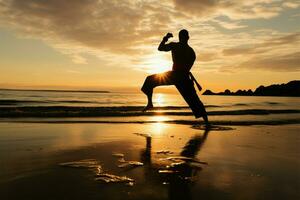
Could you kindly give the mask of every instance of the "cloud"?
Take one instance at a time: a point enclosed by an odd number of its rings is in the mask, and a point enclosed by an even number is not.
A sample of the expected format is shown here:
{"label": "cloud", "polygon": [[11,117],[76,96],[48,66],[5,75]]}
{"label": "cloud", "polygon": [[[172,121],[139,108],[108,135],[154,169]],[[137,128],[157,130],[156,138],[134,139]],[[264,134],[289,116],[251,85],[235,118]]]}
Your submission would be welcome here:
{"label": "cloud", "polygon": [[219,20],[215,19],[212,19],[211,21],[216,23],[222,27],[223,28],[231,30],[236,29],[244,28],[248,26],[244,25],[242,25],[236,22],[231,22]]}
{"label": "cloud", "polygon": [[245,45],[226,49],[223,50],[223,55],[228,56],[246,55],[264,53],[271,50],[274,50],[274,48],[278,48],[281,46],[289,45],[290,46],[299,47],[300,41],[300,33],[292,33],[290,34],[278,37],[274,37],[272,38],[256,44],[243,44]]}
{"label": "cloud", "polygon": [[72,54],[72,61],[77,64],[87,64],[87,60],[83,57],[79,55],[74,54],[73,56]]}
{"label": "cloud", "polygon": [[[188,0],[190,1],[182,0],[173,0],[174,4],[177,9],[190,14],[194,17],[194,15],[203,17],[218,16],[226,16],[231,19],[235,20],[248,19],[256,19],[261,18],[268,19],[276,16],[280,14],[283,9],[280,0],[251,0],[253,1],[245,0],[233,0],[229,1],[223,0]],[[292,3],[290,2],[283,5],[289,8],[296,8],[297,3]]]}
{"label": "cloud", "polygon": [[283,72],[293,72],[300,71],[300,64],[299,66],[300,60],[300,52],[295,52],[297,53],[293,53],[285,55],[274,56],[263,58],[265,57],[254,57],[246,62],[242,63],[235,68],[237,69],[256,69],[272,71]]}
{"label": "cloud", "polygon": [[271,36],[257,43],[246,43],[242,46],[238,46],[225,49],[222,51],[223,59],[225,60],[229,58],[234,61],[230,64],[226,64],[220,68],[220,71],[227,72],[234,72],[242,70],[246,70],[250,71],[257,70],[264,70],[276,72],[295,72],[300,71],[300,54],[299,50],[300,44],[300,33],[291,33],[287,34],[278,36]]}
{"label": "cloud", "polygon": [[228,56],[243,55],[252,54],[256,53],[256,48],[254,47],[232,47],[234,48],[224,49],[223,51],[223,55]]}
{"label": "cloud", "polygon": [[[272,55],[276,56],[293,54],[299,43],[299,33],[285,34],[276,33],[273,35],[269,32],[260,34],[244,32],[240,29],[245,27],[243,19],[269,19],[280,14],[283,10],[296,7],[295,2],[285,3],[279,0],[234,0],[230,1],[224,0],[174,0],[164,1],[154,0],[150,1],[114,0],[49,0],[45,1],[37,0],[0,0],[0,24],[14,29],[21,37],[31,37],[41,39],[59,51],[69,56],[74,63],[85,64],[89,62],[85,55],[90,54],[97,56],[106,65],[113,66],[126,65],[135,68],[145,65],[157,47],[163,34],[170,31],[176,31],[182,28],[189,28],[191,37],[190,43],[199,55],[197,61],[206,64],[214,69],[221,68],[225,66],[238,66],[234,63],[245,63],[253,57],[257,57],[265,63],[268,56]],[[237,32],[233,34],[220,33],[218,26]],[[234,60],[229,56],[236,56],[240,58]],[[282,65],[287,62],[282,61]]]}
{"label": "cloud", "polygon": [[216,12],[219,6],[220,2],[219,0],[204,0],[200,1],[196,0],[188,0],[190,1],[182,0],[173,0],[176,9],[189,13],[195,14],[198,16],[203,16],[207,14],[208,13]]}
{"label": "cloud", "polygon": [[[121,54],[139,54],[142,46],[151,42],[153,37],[157,37],[166,32],[171,28],[177,27],[194,21],[188,14],[192,14],[196,17],[212,17],[224,15],[236,19],[247,18],[257,18],[261,17],[266,18],[277,15],[281,9],[271,0],[263,0],[243,1],[205,0],[201,1],[195,0],[184,1],[186,0],[160,1],[136,1],[126,0],[122,1],[112,0],[49,0],[45,1],[35,0],[2,0],[0,6],[0,23],[16,28],[25,34],[55,43],[70,44],[77,47],[88,48],[91,50],[101,50]],[[221,26],[227,29],[236,29],[245,27],[236,22],[227,22],[220,20],[214,20]]]}
{"label": "cloud", "polygon": [[219,56],[217,52],[200,52],[197,56],[198,63],[199,62],[209,62],[219,59]]}
{"label": "cloud", "polygon": [[300,6],[300,2],[298,1],[299,2],[286,1],[288,2],[283,2],[282,5],[283,7],[292,8],[294,9],[299,7]]}
{"label": "cloud", "polygon": [[165,32],[166,26],[170,19],[169,12],[163,12],[169,7],[159,4],[141,3],[128,0],[121,1],[113,0],[71,0],[49,0],[45,1],[35,0],[2,0],[0,3],[0,24],[11,27],[15,29],[23,35],[42,39],[53,46],[76,58],[75,61],[85,62],[82,57],[78,59],[78,52],[93,52],[99,55],[99,51],[109,52],[115,54],[137,55],[141,53],[140,47],[149,41],[153,37]]}
{"label": "cloud", "polygon": [[[59,37],[68,41],[69,42],[74,42],[78,44],[82,44],[89,47],[102,47],[117,50],[127,44],[130,37],[129,32],[133,31],[142,13],[132,12],[130,6],[123,5],[113,1],[103,1],[89,0],[85,1],[77,0],[70,1],[60,0],[51,0],[47,1],[33,0],[24,0],[20,1],[16,0],[5,1],[6,6],[3,14],[8,23],[21,27],[26,32],[36,35],[41,35],[45,37]],[[110,12],[114,10],[116,12]]]}
{"label": "cloud", "polygon": [[269,19],[279,15],[282,10],[283,10],[280,6],[280,5],[273,3],[262,3],[258,1],[252,5],[244,4],[238,5],[230,9],[225,9],[224,11],[226,16],[227,16],[232,19],[238,20],[245,19]]}

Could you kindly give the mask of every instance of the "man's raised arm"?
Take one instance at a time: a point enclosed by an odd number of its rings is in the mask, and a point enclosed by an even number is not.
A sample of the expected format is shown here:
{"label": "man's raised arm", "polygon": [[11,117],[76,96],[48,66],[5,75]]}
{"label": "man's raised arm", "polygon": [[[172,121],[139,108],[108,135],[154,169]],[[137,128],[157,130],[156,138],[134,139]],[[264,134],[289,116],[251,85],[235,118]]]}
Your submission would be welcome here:
{"label": "man's raised arm", "polygon": [[171,43],[167,44],[166,43],[170,37],[173,37],[172,33],[167,33],[166,37],[165,35],[164,37],[160,44],[159,45],[158,50],[161,51],[170,51],[171,49]]}

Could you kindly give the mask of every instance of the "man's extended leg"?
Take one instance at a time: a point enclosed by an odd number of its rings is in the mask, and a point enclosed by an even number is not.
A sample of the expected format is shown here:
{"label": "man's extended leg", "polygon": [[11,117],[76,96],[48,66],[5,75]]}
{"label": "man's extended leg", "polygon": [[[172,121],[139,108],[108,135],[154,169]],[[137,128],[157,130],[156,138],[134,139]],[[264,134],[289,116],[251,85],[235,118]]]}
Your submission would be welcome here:
{"label": "man's extended leg", "polygon": [[183,97],[191,109],[196,119],[197,118],[202,117],[204,121],[207,126],[209,125],[209,123],[206,110],[203,104],[197,94],[192,81],[188,78],[183,78],[176,83],[176,87]]}
{"label": "man's extended leg", "polygon": [[148,100],[146,107],[142,110],[145,111],[152,108],[153,108],[152,96],[153,94],[153,89],[158,86],[163,85],[172,85],[172,72],[170,71],[167,72],[159,74],[155,74],[151,75],[146,78],[144,83],[141,89],[146,95]]}
{"label": "man's extended leg", "polygon": [[202,108],[201,109],[203,114],[202,115],[203,121],[204,119],[205,124],[207,127],[210,126],[210,122],[209,124],[207,113],[204,106],[202,102],[201,101],[202,105]]}

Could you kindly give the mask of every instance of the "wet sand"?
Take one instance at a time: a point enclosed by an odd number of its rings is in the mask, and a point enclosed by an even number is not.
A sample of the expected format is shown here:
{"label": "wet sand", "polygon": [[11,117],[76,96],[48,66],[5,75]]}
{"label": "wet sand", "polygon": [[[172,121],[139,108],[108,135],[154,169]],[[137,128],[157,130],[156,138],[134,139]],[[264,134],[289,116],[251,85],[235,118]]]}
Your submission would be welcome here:
{"label": "wet sand", "polygon": [[[300,152],[299,147],[300,143],[299,124],[270,126],[217,126],[206,132],[202,127],[194,127],[186,125],[158,123],[136,124],[58,123],[2,123],[0,125],[0,189],[1,199],[252,199],[300,199]],[[130,179],[132,181],[106,182],[98,178],[113,175]],[[128,165],[129,161],[137,161],[143,165]],[[87,162],[81,160],[92,159]]]}

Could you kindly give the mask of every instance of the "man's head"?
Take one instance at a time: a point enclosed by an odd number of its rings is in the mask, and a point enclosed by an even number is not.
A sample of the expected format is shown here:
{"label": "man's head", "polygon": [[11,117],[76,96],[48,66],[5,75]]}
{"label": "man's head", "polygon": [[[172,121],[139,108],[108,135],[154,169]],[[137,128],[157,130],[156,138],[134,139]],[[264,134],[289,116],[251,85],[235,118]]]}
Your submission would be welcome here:
{"label": "man's head", "polygon": [[182,29],[181,31],[180,29],[179,36],[179,41],[182,42],[187,42],[189,38],[189,34],[187,30],[186,29]]}

